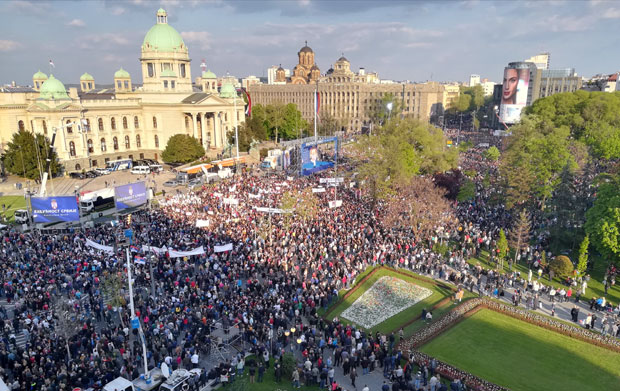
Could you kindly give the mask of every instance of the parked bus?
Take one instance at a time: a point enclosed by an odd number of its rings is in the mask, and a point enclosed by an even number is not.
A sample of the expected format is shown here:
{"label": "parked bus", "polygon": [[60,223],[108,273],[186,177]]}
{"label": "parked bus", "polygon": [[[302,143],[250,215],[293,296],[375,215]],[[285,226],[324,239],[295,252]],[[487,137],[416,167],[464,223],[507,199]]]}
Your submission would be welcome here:
{"label": "parked bus", "polygon": [[115,171],[131,169],[133,165],[133,163],[132,159],[122,159],[118,160],[108,161],[106,164],[106,168],[110,171]]}

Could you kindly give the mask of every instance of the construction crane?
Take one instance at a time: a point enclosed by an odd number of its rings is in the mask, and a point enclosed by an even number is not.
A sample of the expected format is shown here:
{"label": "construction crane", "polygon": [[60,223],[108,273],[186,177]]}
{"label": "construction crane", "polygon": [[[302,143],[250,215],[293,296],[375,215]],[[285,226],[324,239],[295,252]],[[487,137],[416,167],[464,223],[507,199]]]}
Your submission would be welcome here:
{"label": "construction crane", "polygon": [[73,122],[63,125],[59,128],[55,127],[52,128],[52,136],[48,152],[46,159],[46,165],[45,169],[43,173],[39,194],[40,198],[46,195],[46,185],[48,177],[48,173],[50,168],[51,162],[51,158],[55,150],[54,145],[57,132],[60,129],[64,131],[65,128],[71,127],[77,125],[79,132],[86,132],[89,130],[87,126],[88,122],[83,118],[79,121]]}

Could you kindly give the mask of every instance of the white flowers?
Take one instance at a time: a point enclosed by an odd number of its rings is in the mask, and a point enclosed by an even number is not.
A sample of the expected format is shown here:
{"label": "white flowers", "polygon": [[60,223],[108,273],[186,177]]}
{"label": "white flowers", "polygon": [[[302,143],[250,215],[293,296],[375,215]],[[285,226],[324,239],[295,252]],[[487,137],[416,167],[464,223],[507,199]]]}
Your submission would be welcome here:
{"label": "white flowers", "polygon": [[432,291],[426,288],[413,284],[392,276],[383,276],[356,300],[352,305],[342,312],[341,316],[367,329],[371,328],[411,306],[432,295]]}

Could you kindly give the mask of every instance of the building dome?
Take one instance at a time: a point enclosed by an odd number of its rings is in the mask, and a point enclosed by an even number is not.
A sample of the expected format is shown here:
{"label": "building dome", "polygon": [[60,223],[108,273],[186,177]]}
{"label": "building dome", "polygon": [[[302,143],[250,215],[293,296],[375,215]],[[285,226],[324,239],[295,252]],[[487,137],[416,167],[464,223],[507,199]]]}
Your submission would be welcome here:
{"label": "building dome", "polygon": [[80,81],[94,81],[94,80],[93,76],[88,73],[85,73],[80,77]]}
{"label": "building dome", "polygon": [[307,46],[307,42],[306,45],[300,49],[300,52],[303,53],[313,53],[313,50],[309,47]]}
{"label": "building dome", "polygon": [[342,56],[336,61],[341,62],[350,62],[343,56]]}
{"label": "building dome", "polygon": [[232,84],[228,82],[221,87],[220,93],[220,97],[225,98],[234,98],[237,94],[235,87]]}
{"label": "building dome", "polygon": [[315,65],[312,66],[310,70],[312,71],[316,70],[320,71],[319,67],[315,64]]}
{"label": "building dome", "polygon": [[208,70],[202,73],[202,78],[205,79],[216,79],[216,76],[212,71]]}
{"label": "building dome", "polygon": [[40,89],[40,99],[51,100],[70,100],[65,87],[63,83],[52,75],[50,75],[48,79],[44,82]]}
{"label": "building dome", "polygon": [[46,80],[48,79],[47,75],[39,70],[39,71],[34,74],[32,78],[35,79],[39,80],[42,79]]}
{"label": "building dome", "polygon": [[167,24],[167,15],[166,11],[160,8],[157,13],[157,24],[148,31],[144,39],[142,47],[143,50],[152,50],[160,52],[165,52],[186,51],[187,49],[181,36],[174,28]]}
{"label": "building dome", "polygon": [[115,72],[114,77],[115,78],[130,78],[130,74],[121,67],[118,71]]}

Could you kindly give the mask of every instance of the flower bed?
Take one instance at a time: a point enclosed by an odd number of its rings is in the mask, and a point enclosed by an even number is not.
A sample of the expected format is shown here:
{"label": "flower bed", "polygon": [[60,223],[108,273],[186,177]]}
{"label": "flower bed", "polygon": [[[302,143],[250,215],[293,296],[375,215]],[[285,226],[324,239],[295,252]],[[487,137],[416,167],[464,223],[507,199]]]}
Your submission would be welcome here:
{"label": "flower bed", "polygon": [[379,279],[350,306],[346,310],[341,313],[341,316],[365,328],[369,329],[375,326],[433,294],[431,290],[405,281],[395,277],[389,276],[384,276]]}

